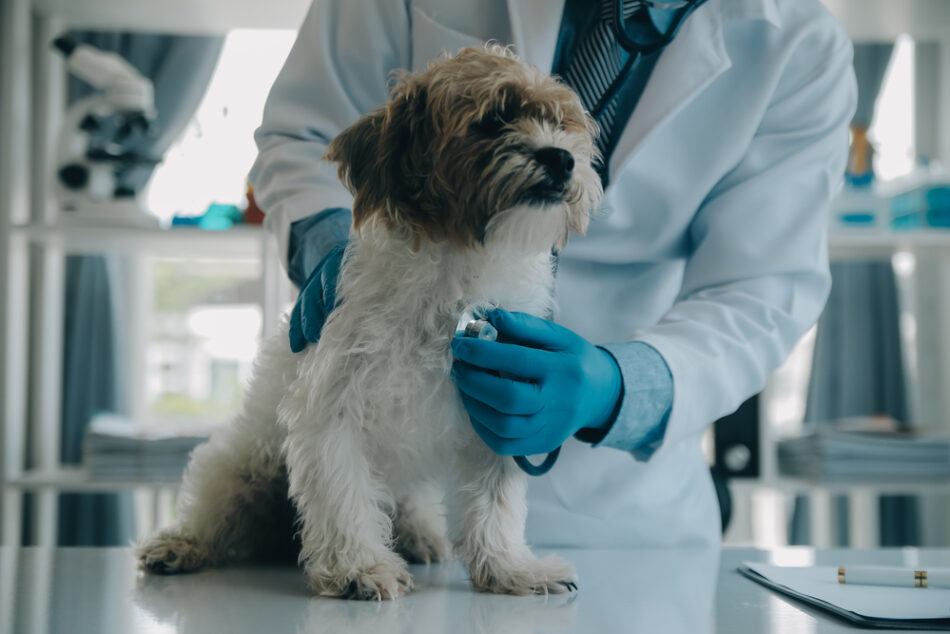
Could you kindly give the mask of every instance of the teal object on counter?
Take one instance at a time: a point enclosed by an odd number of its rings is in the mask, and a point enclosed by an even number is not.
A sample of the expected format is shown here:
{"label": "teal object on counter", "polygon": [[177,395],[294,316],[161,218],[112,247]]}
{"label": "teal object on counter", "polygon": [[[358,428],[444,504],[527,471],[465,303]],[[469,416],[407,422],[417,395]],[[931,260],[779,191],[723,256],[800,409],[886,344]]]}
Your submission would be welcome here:
{"label": "teal object on counter", "polygon": [[242,223],[242,213],[240,207],[230,204],[211,203],[202,216],[175,216],[172,220],[172,226],[195,226],[205,230],[229,230],[233,225]]}
{"label": "teal object on counter", "polygon": [[924,227],[950,227],[950,185],[926,185],[897,195],[892,199],[891,208],[892,226],[896,229],[910,229]]}
{"label": "teal object on counter", "polygon": [[870,187],[874,181],[874,174],[872,171],[868,171],[862,174],[854,174],[847,171],[845,175],[845,181],[848,186],[858,188]]}
{"label": "teal object on counter", "polygon": [[871,187],[857,187],[845,186],[838,195],[832,206],[832,218],[835,226],[844,227],[875,227],[889,224],[891,216],[890,205],[892,199],[883,196]]}
{"label": "teal object on counter", "polygon": [[855,225],[873,225],[876,219],[875,214],[871,211],[853,211],[839,214],[838,219],[842,224],[854,226]]}
{"label": "teal object on counter", "polygon": [[224,204],[212,203],[201,218],[198,224],[200,228],[207,230],[223,230],[230,229],[233,225],[241,223],[241,211],[237,206]]}

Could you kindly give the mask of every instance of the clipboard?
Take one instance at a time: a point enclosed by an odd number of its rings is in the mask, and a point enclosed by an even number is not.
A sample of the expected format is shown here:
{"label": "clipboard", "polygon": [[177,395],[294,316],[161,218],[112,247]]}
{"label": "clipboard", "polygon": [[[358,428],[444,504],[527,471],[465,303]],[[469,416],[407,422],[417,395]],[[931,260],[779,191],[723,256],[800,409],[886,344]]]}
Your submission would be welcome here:
{"label": "clipboard", "polygon": [[744,562],[736,569],[740,574],[773,590],[831,613],[853,624],[868,628],[887,629],[950,630],[950,589],[849,585],[837,583],[837,566],[798,567],[778,566],[755,562]]}

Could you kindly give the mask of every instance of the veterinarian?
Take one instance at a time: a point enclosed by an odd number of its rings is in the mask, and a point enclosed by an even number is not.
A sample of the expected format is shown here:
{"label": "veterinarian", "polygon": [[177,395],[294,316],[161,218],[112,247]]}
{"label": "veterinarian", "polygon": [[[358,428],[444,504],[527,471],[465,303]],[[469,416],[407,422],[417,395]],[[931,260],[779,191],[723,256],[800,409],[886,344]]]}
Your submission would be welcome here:
{"label": "veterinarian", "polygon": [[[505,354],[486,355],[479,341],[453,341],[456,380],[477,432],[495,452],[507,455],[544,454],[562,445],[559,460],[547,476],[529,479],[527,541],[538,546],[617,547],[719,544],[721,537],[716,497],[700,444],[704,429],[758,391],[821,312],[830,286],[826,246],[827,207],[843,176],[856,91],[851,68],[852,47],[841,27],[817,0],[713,0],[664,3],[575,0],[316,0],[269,98],[257,139],[260,155],[250,179],[287,261],[289,276],[302,290],[292,317],[291,344],[295,351],[314,341],[333,302],[340,257],[349,231],[351,198],[328,163],[320,161],[331,139],[360,115],[386,102],[391,69],[421,70],[441,53],[492,40],[512,44],[522,59],[559,75],[575,88],[600,125],[605,203],[584,237],[573,234],[559,258],[557,323],[499,311],[490,317],[505,343]],[[541,378],[526,384],[498,379],[493,370],[511,372],[524,353],[533,354]],[[554,409],[551,393],[574,408]]]}

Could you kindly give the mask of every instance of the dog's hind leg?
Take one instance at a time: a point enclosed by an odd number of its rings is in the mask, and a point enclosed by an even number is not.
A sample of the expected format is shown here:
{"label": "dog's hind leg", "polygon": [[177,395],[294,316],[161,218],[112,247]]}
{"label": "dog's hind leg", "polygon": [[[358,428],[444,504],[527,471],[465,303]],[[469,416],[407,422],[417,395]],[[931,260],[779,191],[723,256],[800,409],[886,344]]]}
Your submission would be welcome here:
{"label": "dog's hind leg", "polygon": [[166,574],[191,571],[206,565],[219,565],[227,562],[285,555],[296,551],[293,540],[294,514],[287,493],[287,479],[280,453],[284,430],[276,424],[276,408],[286,385],[294,378],[296,363],[286,341],[286,333],[281,334],[263,344],[246,394],[243,411],[232,424],[215,432],[210,441],[196,448],[190,459],[179,494],[178,519],[175,524],[153,536],[138,546],[139,566],[146,570]]}
{"label": "dog's hind leg", "polygon": [[525,521],[527,516],[526,493],[526,478],[511,458],[496,455],[475,437],[458,455],[459,481],[450,516],[457,555],[468,567],[473,586],[478,590],[515,595],[561,593],[576,589],[577,577],[573,565],[553,555],[537,559],[524,540]]}
{"label": "dog's hind leg", "polygon": [[248,465],[224,443],[209,443],[196,449],[180,494],[178,522],[144,542],[139,548],[140,566],[152,572],[167,574],[192,571],[207,565],[215,566],[231,562],[263,558],[291,558],[296,551],[294,547],[294,516],[287,494],[286,477],[278,465]]}

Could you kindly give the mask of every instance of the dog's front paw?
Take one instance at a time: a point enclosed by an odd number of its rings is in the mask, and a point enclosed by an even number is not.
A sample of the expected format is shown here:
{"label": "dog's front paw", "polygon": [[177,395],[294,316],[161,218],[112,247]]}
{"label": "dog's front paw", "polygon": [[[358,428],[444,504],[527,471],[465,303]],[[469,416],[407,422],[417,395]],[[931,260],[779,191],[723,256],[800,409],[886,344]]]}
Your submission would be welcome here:
{"label": "dog's front paw", "polygon": [[317,594],[357,600],[392,600],[409,593],[413,588],[412,578],[404,566],[390,563],[378,563],[342,577],[336,577],[323,574],[309,574],[311,589]]}
{"label": "dog's front paw", "polygon": [[487,560],[481,565],[470,570],[472,583],[476,590],[502,594],[527,595],[536,594],[557,594],[577,590],[577,573],[571,564],[556,556],[551,555],[540,559],[516,560],[505,560],[498,558]]}
{"label": "dog's front paw", "polygon": [[173,528],[164,530],[137,547],[138,564],[140,569],[157,574],[172,574],[190,572],[202,567],[207,561],[207,554],[195,537],[178,529]]}

